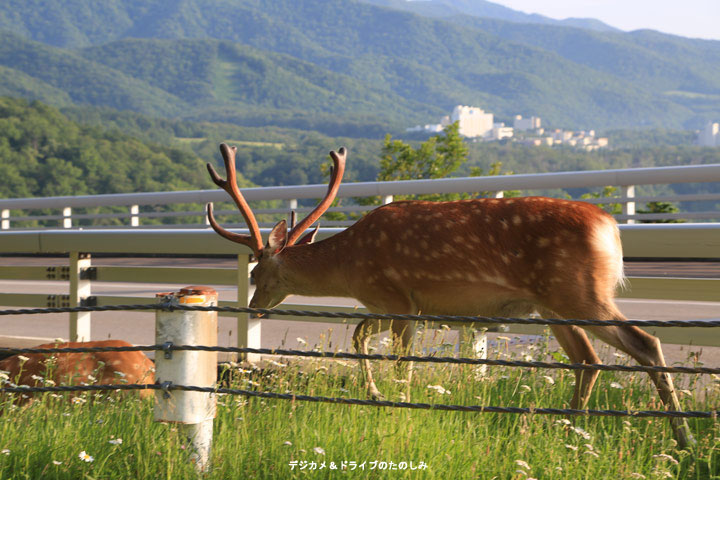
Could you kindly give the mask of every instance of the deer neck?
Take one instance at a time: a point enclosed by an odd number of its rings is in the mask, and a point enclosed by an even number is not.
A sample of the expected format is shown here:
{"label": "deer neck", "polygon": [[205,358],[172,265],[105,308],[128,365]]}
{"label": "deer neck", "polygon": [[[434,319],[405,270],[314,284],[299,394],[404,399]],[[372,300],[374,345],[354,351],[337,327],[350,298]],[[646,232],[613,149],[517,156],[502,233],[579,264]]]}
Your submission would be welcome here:
{"label": "deer neck", "polygon": [[291,294],[310,296],[349,296],[349,288],[343,272],[343,266],[339,262],[335,250],[330,249],[329,241],[325,240],[317,243],[292,246],[285,249],[282,253],[283,257],[282,264],[286,284]]}

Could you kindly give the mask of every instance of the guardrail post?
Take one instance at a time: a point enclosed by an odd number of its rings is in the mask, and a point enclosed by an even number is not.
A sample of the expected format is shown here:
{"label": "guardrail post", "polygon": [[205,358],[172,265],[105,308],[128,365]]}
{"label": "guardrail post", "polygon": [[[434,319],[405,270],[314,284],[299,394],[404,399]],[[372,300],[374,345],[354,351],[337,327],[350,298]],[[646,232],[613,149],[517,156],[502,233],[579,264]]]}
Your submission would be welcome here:
{"label": "guardrail post", "polygon": [[140,222],[139,221],[139,205],[131,205],[130,208],[130,226],[133,227],[138,227]]}
{"label": "guardrail post", "polygon": [[393,202],[394,198],[394,196],[392,195],[385,195],[381,197],[381,204],[384,205]]}
{"label": "guardrail post", "polygon": [[1,225],[0,228],[2,230],[8,230],[10,227],[10,210],[8,209],[2,209],[0,212]]}
{"label": "guardrail post", "polygon": [[[91,282],[87,277],[87,270],[91,265],[91,258],[90,254],[85,253],[71,252],[70,259],[69,277],[70,281],[69,302],[70,307],[80,307],[84,305],[86,300],[91,296]],[[70,341],[91,341],[91,312],[70,312],[70,316],[69,337]]]}
{"label": "guardrail post", "polygon": [[[634,200],[631,201],[627,201],[623,203],[624,213],[627,215],[636,215],[636,204]],[[635,185],[630,185],[628,186],[623,186],[623,197],[628,198],[635,198]],[[624,221],[629,224],[635,223],[635,220],[630,218]]]}
{"label": "guardrail post", "polygon": [[63,208],[63,228],[72,228],[72,208],[70,207],[67,207]]}
{"label": "guardrail post", "polygon": [[504,191],[496,191],[494,195],[493,194],[493,198],[504,198]]}
{"label": "guardrail post", "polygon": [[[216,415],[217,394],[213,393],[178,390],[155,390],[154,421],[177,423],[181,433],[186,436],[194,451],[190,458],[200,473],[209,468],[213,431],[213,420]],[[189,386],[214,387],[217,382],[217,351],[169,351],[163,352],[158,351],[155,358],[156,380],[158,384],[167,383]],[[156,315],[156,342],[160,344],[217,346],[217,312],[189,311],[171,311],[157,310]],[[214,289],[207,287],[187,287],[176,293],[159,293],[156,297],[171,305],[217,306],[218,294]]]}
{"label": "guardrail post", "polygon": [[[237,347],[261,348],[261,323],[260,319],[251,317],[248,313],[238,313],[237,318]],[[255,288],[250,279],[250,273],[256,264],[255,262],[250,262],[251,255],[247,254],[240,254],[238,258],[237,291],[237,307],[248,307],[250,299],[254,293]],[[252,353],[248,353],[244,355],[244,359],[248,361],[260,360],[260,355]]]}

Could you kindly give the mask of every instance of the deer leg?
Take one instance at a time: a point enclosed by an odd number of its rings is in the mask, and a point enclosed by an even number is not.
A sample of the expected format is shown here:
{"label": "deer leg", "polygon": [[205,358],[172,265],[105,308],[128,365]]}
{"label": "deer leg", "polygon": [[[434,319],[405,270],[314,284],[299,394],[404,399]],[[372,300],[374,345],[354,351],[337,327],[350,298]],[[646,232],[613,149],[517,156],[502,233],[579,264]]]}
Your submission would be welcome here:
{"label": "deer leg", "polygon": [[[398,355],[408,355],[412,353],[411,347],[413,339],[413,324],[409,321],[402,321],[396,320],[392,322],[391,329],[395,342],[400,345]],[[405,388],[405,392],[401,393],[401,401],[410,401],[411,382],[413,370],[413,361],[397,361],[395,367],[396,378],[404,382]]]}
{"label": "deer leg", "polygon": [[[601,364],[601,361],[595,352],[584,330],[576,326],[568,326],[550,325],[551,330],[561,346],[567,354],[572,364]],[[598,370],[575,370],[576,383],[573,396],[570,405],[572,409],[582,409],[586,408],[594,385],[599,374]]]}
{"label": "deer leg", "polygon": [[[356,328],[354,332],[353,339],[354,346],[356,351],[362,354],[369,354],[368,344],[372,336],[381,331],[381,325],[380,321],[367,319],[360,323]],[[372,374],[370,362],[368,359],[361,359],[360,362],[362,384],[366,388],[369,398],[375,400],[385,400],[384,396],[380,393],[375,384]]]}
{"label": "deer leg", "polygon": [[[624,327],[593,327],[589,330],[602,340],[632,356],[643,366],[666,366],[659,340],[638,328],[631,326]],[[651,379],[655,385],[662,401],[671,411],[680,411],[681,407],[670,374],[666,373],[649,373]],[[681,448],[695,445],[695,441],[685,418],[672,418],[670,421],[678,443]],[[613,306],[607,306],[608,319],[625,320],[624,316]]]}

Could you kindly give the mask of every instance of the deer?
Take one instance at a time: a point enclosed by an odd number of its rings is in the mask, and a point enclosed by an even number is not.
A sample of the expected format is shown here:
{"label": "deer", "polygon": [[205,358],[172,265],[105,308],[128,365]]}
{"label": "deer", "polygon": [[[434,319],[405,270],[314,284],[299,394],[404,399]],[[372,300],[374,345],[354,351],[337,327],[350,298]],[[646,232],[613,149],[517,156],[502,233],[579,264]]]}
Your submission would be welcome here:
{"label": "deer", "polygon": [[[251,250],[257,263],[251,274],[256,286],[250,308],[274,308],[290,295],[347,297],[357,300],[373,313],[513,317],[522,317],[537,312],[544,318],[627,321],[614,302],[616,290],[625,283],[622,247],[618,225],[611,215],[591,203],[536,196],[512,198],[483,198],[438,202],[410,200],[393,202],[375,208],[345,230],[314,243],[318,228],[304,235],[334,201],[344,173],[347,149],[330,152],[333,165],[326,195],[308,215],[289,230],[285,219],[274,225],[264,245],[257,222],[236,183],[235,148],[223,143],[220,148],[227,173],[224,180],[209,162],[206,166],[212,181],[232,198],[248,226],[249,235],[226,230],[215,221],[212,202],[206,206],[208,221],[216,233]],[[641,366],[666,366],[659,340],[635,326],[582,326],[550,324],[550,329],[572,364],[602,364],[586,332],[634,358]],[[368,355],[368,342],[373,335],[389,328],[394,339],[407,348],[412,340],[411,322],[398,320],[390,322],[366,319],[358,324],[352,337],[355,350]],[[576,383],[570,405],[574,409],[586,409],[599,370],[574,370]],[[653,372],[649,374],[667,410],[682,410],[670,374]],[[369,360],[360,360],[362,381],[370,399],[383,399],[372,376]],[[695,443],[685,418],[671,418],[671,424],[680,447]],[[408,394],[413,365],[407,361]]]}
{"label": "deer", "polygon": [[[117,351],[80,353],[56,352],[52,350],[60,347],[77,348],[132,347],[130,343],[120,340],[105,340],[85,342],[63,342],[47,343],[34,347],[38,352],[13,355],[0,361],[0,370],[6,373],[10,382],[18,385],[39,386],[94,384],[104,385],[119,384],[154,384],[154,363],[141,351]],[[152,397],[155,392],[151,389],[143,389],[138,393],[142,398]]]}

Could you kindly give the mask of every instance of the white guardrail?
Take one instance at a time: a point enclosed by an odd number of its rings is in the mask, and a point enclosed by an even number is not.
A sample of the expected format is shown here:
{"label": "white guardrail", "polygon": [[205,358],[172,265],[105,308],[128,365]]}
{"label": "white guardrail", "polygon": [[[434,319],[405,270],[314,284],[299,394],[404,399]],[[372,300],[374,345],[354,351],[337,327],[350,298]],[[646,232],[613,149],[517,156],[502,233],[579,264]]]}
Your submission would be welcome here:
{"label": "white guardrail", "polygon": [[[587,201],[599,204],[620,203],[624,211],[614,217],[621,222],[668,219],[668,214],[637,214],[637,205],[656,201],[669,202],[720,201],[720,186],[718,192],[688,195],[635,196],[636,186],[690,183],[720,183],[720,164],[688,166],[515,175],[384,182],[358,182],[341,184],[337,199],[379,196],[383,204],[392,201],[394,196],[461,193],[491,192],[502,197],[502,191],[513,190],[533,191],[559,189],[592,188],[611,186],[620,188],[621,196],[591,199]],[[147,227],[149,218],[174,218],[181,222],[170,227],[204,227],[204,209],[200,206],[210,202],[221,203],[230,201],[229,196],[221,189],[205,190],[35,198],[0,199],[0,226],[4,231],[29,222],[51,222],[57,224],[54,228],[102,228],[95,222],[105,219],[120,221],[124,227]],[[263,215],[287,213],[294,209],[301,215],[306,208],[298,207],[298,200],[323,198],[327,188],[325,184],[301,185],[242,189],[246,200],[253,206],[261,224]],[[707,212],[685,212],[674,214],[670,218],[694,221],[720,220],[720,209]],[[373,207],[351,205],[332,207],[331,212],[361,212]],[[195,210],[169,211],[158,207],[187,204],[199,206]],[[353,221],[324,221],[321,225],[346,226]],[[237,216],[237,210],[220,210],[215,213]],[[198,224],[182,223],[182,218],[193,218]],[[53,214],[40,216],[38,211],[58,210]],[[111,211],[124,206],[127,211]]]}
{"label": "white guardrail", "polygon": [[[0,280],[63,280],[69,283],[69,294],[50,295],[27,292],[0,294],[0,306],[29,307],[140,304],[153,303],[155,299],[123,296],[93,296],[92,281],[237,286],[237,300],[219,304],[246,307],[252,292],[249,276],[251,265],[249,251],[220,237],[208,228],[151,228],[129,227],[110,229],[74,228],[46,229],[9,228],[12,221],[11,210],[66,208],[59,219],[73,221],[72,208],[134,205],[133,225],[137,225],[143,216],[137,206],[214,202],[230,200],[224,191],[218,189],[186,192],[149,193],[1,200],[3,230],[0,234],[0,254],[68,254],[68,266],[0,266]],[[528,189],[532,190],[613,185],[623,187],[625,198],[597,200],[592,202],[621,202],[625,207],[625,219],[633,216],[635,203],[658,198],[633,197],[634,185],[697,182],[716,182],[720,175],[720,165],[644,169],[391,182],[349,183],[341,186],[339,198],[379,196],[386,202],[396,195],[470,192]],[[684,223],[680,224],[621,224],[625,257],[720,259],[720,223]],[[630,287],[622,296],[636,298],[720,302],[720,279],[660,278],[635,277],[630,279]],[[237,267],[233,269],[208,268],[95,266],[89,254],[109,254],[136,255],[230,255],[237,258]],[[323,197],[327,185],[298,186],[243,189],[244,196],[251,202],[274,200],[289,201],[289,206],[267,211],[277,214],[296,206],[293,201]],[[715,329],[683,328],[661,328],[655,333],[666,343],[720,346],[720,333]],[[237,319],[237,346],[260,347],[260,320],[233,314]],[[91,313],[73,313],[70,317],[70,340],[90,340]],[[350,321],[353,313],[365,311],[349,307],[282,304],[287,309],[346,312]],[[720,200],[720,195],[705,195],[662,197],[662,201],[695,200]],[[541,327],[516,325],[510,330],[514,333],[537,333]],[[340,227],[320,231],[320,239],[339,232]],[[322,322],[340,322],[336,319],[313,319]],[[719,211],[704,219],[719,219]],[[284,316],[275,318],[292,319],[297,317]]]}

